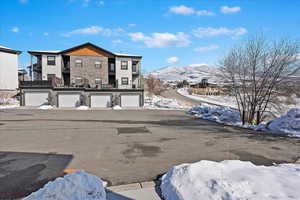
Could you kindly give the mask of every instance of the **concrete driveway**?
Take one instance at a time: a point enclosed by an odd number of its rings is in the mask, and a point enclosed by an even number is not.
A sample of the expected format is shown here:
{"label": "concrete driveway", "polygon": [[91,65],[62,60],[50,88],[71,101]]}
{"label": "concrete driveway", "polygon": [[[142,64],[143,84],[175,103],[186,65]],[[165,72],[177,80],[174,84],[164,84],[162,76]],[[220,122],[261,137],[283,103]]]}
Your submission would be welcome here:
{"label": "concrete driveway", "polygon": [[0,110],[0,199],[9,195],[22,196],[41,186],[46,182],[62,174],[63,170],[67,169],[86,170],[106,180],[112,185],[130,183],[151,180],[155,179],[158,175],[165,173],[171,166],[186,162],[192,162],[204,159],[218,161],[229,159],[237,159],[251,161],[257,164],[270,165],[274,163],[295,162],[300,156],[300,139],[272,136],[249,130],[225,126],[208,121],[194,118],[181,111],[147,110],[108,110],[104,111],[48,110],[15,109],[13,110]]}

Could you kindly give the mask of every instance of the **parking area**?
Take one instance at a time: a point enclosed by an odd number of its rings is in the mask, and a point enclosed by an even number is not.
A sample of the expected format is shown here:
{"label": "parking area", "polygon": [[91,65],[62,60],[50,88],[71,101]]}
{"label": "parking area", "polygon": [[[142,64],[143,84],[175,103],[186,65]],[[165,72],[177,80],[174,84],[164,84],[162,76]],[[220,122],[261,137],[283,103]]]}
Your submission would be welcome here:
{"label": "parking area", "polygon": [[300,158],[300,139],[284,137],[277,137],[249,130],[225,126],[208,121],[194,118],[183,111],[149,110],[91,110],[87,111],[71,110],[46,110],[10,109],[0,111],[0,196],[25,193],[62,174],[64,170],[70,171],[75,170],[86,170],[106,180],[110,185],[114,185],[152,180],[167,171],[170,167],[181,163],[198,161],[203,159],[216,161],[232,159],[248,160],[257,164],[270,165],[274,163],[294,162]]}

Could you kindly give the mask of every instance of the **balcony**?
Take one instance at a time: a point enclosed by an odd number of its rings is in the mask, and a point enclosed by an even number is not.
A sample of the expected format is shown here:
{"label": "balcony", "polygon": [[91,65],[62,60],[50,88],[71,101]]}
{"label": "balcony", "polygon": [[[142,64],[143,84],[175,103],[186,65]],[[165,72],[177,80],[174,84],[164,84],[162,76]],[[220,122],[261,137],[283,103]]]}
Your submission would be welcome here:
{"label": "balcony", "polygon": [[20,81],[19,84],[20,88],[52,88],[53,86],[54,85],[52,80],[37,80],[33,81]]}

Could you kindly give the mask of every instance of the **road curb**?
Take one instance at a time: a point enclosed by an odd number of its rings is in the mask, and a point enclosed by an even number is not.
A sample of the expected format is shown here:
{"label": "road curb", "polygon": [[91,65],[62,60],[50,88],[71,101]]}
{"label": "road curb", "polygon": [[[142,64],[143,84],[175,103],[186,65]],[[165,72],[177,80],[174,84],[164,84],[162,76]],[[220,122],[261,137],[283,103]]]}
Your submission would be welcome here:
{"label": "road curb", "polygon": [[105,188],[109,191],[116,192],[121,192],[131,190],[137,190],[147,188],[155,188],[157,184],[156,185],[155,181],[147,181],[145,182],[141,182],[128,184],[122,185],[112,186]]}

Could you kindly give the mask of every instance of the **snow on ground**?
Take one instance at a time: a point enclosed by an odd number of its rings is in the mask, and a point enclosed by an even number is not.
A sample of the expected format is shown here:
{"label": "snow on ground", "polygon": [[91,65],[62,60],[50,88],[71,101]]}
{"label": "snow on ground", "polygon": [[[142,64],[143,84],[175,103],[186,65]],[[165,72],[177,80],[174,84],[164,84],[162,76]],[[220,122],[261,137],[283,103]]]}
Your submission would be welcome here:
{"label": "snow on ground", "polygon": [[178,93],[191,99],[193,99],[198,101],[205,102],[222,106],[234,108],[237,108],[237,106],[235,102],[235,98],[232,96],[223,96],[205,95],[198,95],[194,94],[190,95],[187,90],[187,88],[181,88],[177,90]]}
{"label": "snow on ground", "polygon": [[270,121],[267,125],[267,128],[272,131],[277,132],[281,132],[289,134],[293,134],[295,136],[300,137],[300,109],[298,109],[294,108],[294,109],[289,110],[286,115],[284,115],[279,118],[275,120]]}
{"label": "snow on ground", "polygon": [[78,110],[88,110],[90,108],[87,106],[82,105],[78,107],[75,108]]}
{"label": "snow on ground", "polygon": [[267,123],[268,124],[262,123],[258,125],[243,125],[238,111],[223,107],[217,106],[213,106],[200,105],[193,107],[186,112],[200,118],[209,120],[228,125],[230,125],[264,131],[275,134],[278,133],[288,134],[296,137],[300,137],[300,109],[295,108],[288,111],[287,114],[280,117]]}
{"label": "snow on ground", "polygon": [[106,200],[106,193],[104,189],[105,185],[101,179],[94,175],[87,173],[83,171],[79,171],[74,173],[69,174],[62,178],[58,178],[53,181],[48,183],[42,188],[36,192],[32,193],[27,197],[23,200],[84,200]]}
{"label": "snow on ground", "polygon": [[54,107],[50,105],[40,105],[42,106],[38,107],[38,109],[45,110],[53,109]]}
{"label": "snow on ground", "polygon": [[114,105],[116,106],[113,106],[113,110],[121,110],[123,108],[118,105]]}
{"label": "snow on ground", "polygon": [[296,200],[300,200],[299,184],[300,186],[300,165],[294,164],[282,164],[274,166],[257,166],[249,162],[245,162],[237,160],[229,160],[220,162],[216,162],[203,160],[199,162],[191,164],[184,164],[176,166],[170,169],[162,178],[161,190],[165,200],[226,200]]}
{"label": "snow on ground", "polygon": [[[205,102],[209,104],[213,104],[231,108],[236,109],[238,109],[235,98],[234,96],[224,96],[204,95],[200,95],[194,94],[190,95],[187,90],[187,88],[181,88],[177,90],[178,93],[191,99],[193,99],[201,102]],[[293,97],[292,99],[295,102],[287,104],[286,102],[292,98],[290,97],[281,96],[279,97],[278,97],[280,101],[279,106],[274,104],[273,105],[271,110],[273,115],[274,114],[277,118],[284,114],[289,110],[293,108],[297,108],[300,107],[300,98]]]}
{"label": "snow on ground", "polygon": [[17,99],[13,98],[0,98],[0,109],[8,109],[20,107],[19,101]]}
{"label": "snow on ground", "polygon": [[144,108],[149,109],[159,109],[174,110],[178,110],[187,109],[188,107],[180,105],[176,100],[177,99],[171,99],[165,98],[158,96],[155,95],[151,96],[145,96],[145,103]]}

